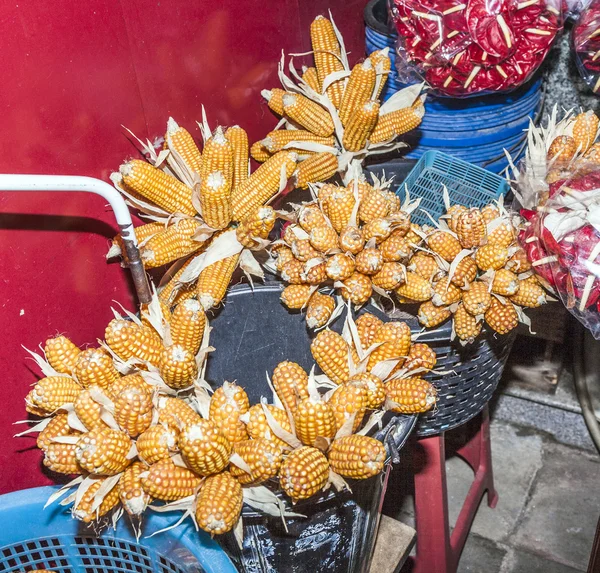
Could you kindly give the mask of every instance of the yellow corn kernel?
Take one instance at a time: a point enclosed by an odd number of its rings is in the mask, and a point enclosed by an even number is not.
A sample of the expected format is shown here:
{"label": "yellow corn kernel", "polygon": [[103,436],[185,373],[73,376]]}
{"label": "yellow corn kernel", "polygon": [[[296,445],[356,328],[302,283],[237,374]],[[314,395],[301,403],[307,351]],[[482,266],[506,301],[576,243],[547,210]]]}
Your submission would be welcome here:
{"label": "yellow corn kernel", "polygon": [[465,310],[474,316],[483,315],[490,307],[493,298],[490,294],[487,284],[481,281],[475,281],[469,285],[469,290],[464,291],[462,300]]}
{"label": "yellow corn kernel", "polygon": [[306,316],[306,323],[307,327],[313,329],[322,327],[326,325],[335,310],[336,304],[335,300],[332,296],[323,294],[315,291],[310,298],[307,305]]}
{"label": "yellow corn kernel", "polygon": [[420,368],[428,370],[432,370],[435,366],[437,362],[437,357],[435,351],[428,345],[424,343],[417,343],[412,344],[406,360],[403,366],[408,370],[414,370]]}
{"label": "yellow corn kernel", "polygon": [[347,126],[344,133],[343,142],[343,146],[347,151],[358,152],[366,146],[367,139],[373,130],[379,118],[379,102],[372,100],[366,102],[356,109],[349,118]]}
{"label": "yellow corn kernel", "polygon": [[[311,24],[310,29],[311,41],[317,74],[320,85],[323,85],[327,76],[334,72],[342,71],[344,69],[340,58],[341,54],[341,48],[331,21],[321,16],[317,16]],[[337,109],[341,104],[344,87],[344,80],[338,80],[330,85],[326,91],[327,95]]]}
{"label": "yellow corn kernel", "polygon": [[213,535],[226,533],[232,530],[239,521],[243,503],[243,494],[241,485],[228,471],[209,477],[204,482],[197,498],[195,514],[196,522],[201,529]]}
{"label": "yellow corn kernel", "polygon": [[101,405],[92,398],[90,390],[102,390],[98,387],[91,386],[90,388],[82,391],[73,403],[74,411],[78,418],[89,431],[99,427],[106,428],[109,427],[102,418],[103,409]]}
{"label": "yellow corn kernel", "polygon": [[373,190],[368,190],[363,194],[358,213],[359,218],[363,223],[367,224],[375,220],[387,217],[390,214],[391,208],[390,202],[385,192],[380,189],[371,189]]}
{"label": "yellow corn kernel", "polygon": [[368,392],[365,384],[356,380],[352,382],[349,381],[339,386],[333,393],[327,402],[333,411],[335,418],[337,431],[343,427],[346,422],[353,416],[352,433],[355,433],[361,426],[368,404]]}
{"label": "yellow corn kernel", "polygon": [[385,386],[380,377],[368,372],[360,372],[351,377],[348,383],[356,383],[365,387],[367,392],[367,409],[377,409],[381,407],[385,400]]}
{"label": "yellow corn kernel", "polygon": [[266,240],[274,226],[276,221],[276,214],[273,208],[268,206],[260,206],[251,211],[249,215],[241,221],[236,229],[236,235],[238,242],[247,248],[254,249],[258,248],[262,245],[256,239]]}
{"label": "yellow corn kernel", "polygon": [[274,88],[270,90],[262,90],[261,94],[267,102],[269,108],[277,114],[282,116],[284,112],[283,107],[283,97],[286,93],[285,91],[279,88]]}
{"label": "yellow corn kernel", "polygon": [[105,331],[105,340],[108,345],[118,357],[125,361],[131,358],[136,358],[140,360],[147,361],[155,365],[159,363],[160,355],[163,349],[162,341],[156,332],[150,327],[136,324],[128,320],[115,318],[108,325]]}
{"label": "yellow corn kernel", "polygon": [[141,391],[145,392],[151,396],[154,392],[155,388],[149,384],[145,382],[144,378],[139,373],[123,376],[118,379],[109,387],[105,391],[108,397],[112,400],[116,399],[119,394],[126,388],[135,386],[137,388]]}
{"label": "yellow corn kernel", "polygon": [[238,254],[219,260],[202,270],[199,276],[197,284],[197,297],[200,304],[205,311],[220,304],[225,295],[238,262],[239,258],[239,253]]}
{"label": "yellow corn kernel", "polygon": [[456,335],[461,341],[468,343],[473,343],[475,339],[480,334],[482,327],[482,321],[478,319],[467,311],[462,303],[458,307],[454,315],[453,328]]}
{"label": "yellow corn kernel", "polygon": [[425,111],[423,104],[405,108],[385,114],[380,116],[375,127],[368,138],[371,143],[378,143],[390,140],[396,137],[404,134],[414,129],[419,126]]}
{"label": "yellow corn kernel", "polygon": [[374,285],[385,290],[392,290],[401,284],[404,280],[405,269],[399,262],[383,262],[380,271],[371,278]]}
{"label": "yellow corn kernel", "polygon": [[122,431],[131,437],[135,438],[149,428],[152,422],[153,414],[153,403],[152,396],[134,385],[123,389],[116,398],[114,402],[114,417]]}
{"label": "yellow corn kernel", "polygon": [[292,451],[284,460],[279,471],[281,489],[294,501],[308,498],[322,490],[327,483],[329,474],[329,464],[327,459],[321,451],[313,447],[305,446]]}
{"label": "yellow corn kernel", "polygon": [[423,379],[418,377],[393,379],[386,383],[386,394],[388,399],[393,403],[390,408],[392,411],[406,414],[412,414],[425,412],[431,409],[435,404],[437,400],[437,391],[430,383]]}
{"label": "yellow corn kernel", "polygon": [[376,333],[383,324],[383,321],[371,313],[365,312],[358,317],[355,322],[361,344],[364,350],[367,350],[373,343]]}
{"label": "yellow corn kernel", "polygon": [[178,125],[173,118],[169,118],[167,125],[167,130],[165,139],[170,150],[178,154],[190,171],[199,175],[201,173],[202,157],[200,152],[191,134],[184,128]]}
{"label": "yellow corn kernel", "polygon": [[[151,237],[165,229],[165,224],[161,222],[153,222],[135,227],[133,231],[137,241],[138,245],[142,245]],[[124,247],[121,234],[117,234],[112,240],[112,245],[106,256],[107,259],[119,256],[123,256],[124,252]]]}
{"label": "yellow corn kernel", "polygon": [[74,376],[81,386],[85,388],[94,385],[104,389],[109,386],[121,376],[114,366],[112,359],[108,353],[101,349],[97,348],[88,348],[78,355],[74,370]]}
{"label": "yellow corn kernel", "polygon": [[200,415],[186,402],[179,398],[161,397],[158,403],[158,408],[159,414],[158,423],[163,424],[178,435],[180,430],[185,427],[199,422],[201,419]]}
{"label": "yellow corn kernel", "polygon": [[459,302],[462,297],[462,291],[449,281],[447,277],[445,277],[435,283],[433,290],[434,293],[432,299],[433,304],[437,306],[447,306]]}
{"label": "yellow corn kernel", "polygon": [[[277,437],[269,425],[265,414],[263,410],[262,404],[256,404],[249,409],[248,414],[247,430],[250,437],[254,440],[266,439],[275,443],[280,448],[289,447],[286,442]],[[264,405],[268,410],[280,427],[284,430],[291,433],[292,431],[290,420],[286,411],[272,405]]]}
{"label": "yellow corn kernel", "polygon": [[329,403],[309,397],[299,402],[294,413],[294,423],[297,436],[303,444],[310,446],[315,446],[319,444],[319,439],[332,439],[335,435],[337,429],[336,424],[336,417],[332,408]]}
{"label": "yellow corn kernel", "polygon": [[199,223],[196,219],[190,218],[176,220],[164,230],[151,237],[141,248],[141,255],[145,268],[156,268],[172,262],[195,252],[202,248],[205,242],[200,242],[192,238],[199,228]]}
{"label": "yellow corn kernel", "polygon": [[[310,131],[306,130],[292,130],[280,129],[269,132],[265,138],[260,143],[271,153],[275,153],[282,150],[287,145],[293,142],[309,142],[329,146],[335,146],[335,140],[333,136],[325,137],[316,135]],[[308,154],[311,152],[301,149],[292,149],[300,154]]]}
{"label": "yellow corn kernel", "polygon": [[302,205],[298,211],[298,222],[302,229],[308,233],[310,233],[314,228],[328,225],[327,224],[327,220],[321,209],[317,203],[307,203]]}
{"label": "yellow corn kernel", "polygon": [[578,114],[575,119],[572,131],[573,137],[580,153],[586,153],[595,141],[598,132],[599,122],[599,117],[590,109],[589,111]]}
{"label": "yellow corn kernel", "polygon": [[296,171],[297,183],[297,187],[304,189],[308,188],[308,184],[317,182],[326,181],[335,175],[338,169],[338,159],[333,153],[325,152],[315,154],[300,162]]}
{"label": "yellow corn kernel", "polygon": [[147,430],[138,436],[136,443],[139,458],[149,465],[170,457],[171,453],[177,450],[177,437],[175,433],[167,427],[160,424],[149,426]]}
{"label": "yellow corn kernel", "polygon": [[183,429],[178,438],[178,445],[184,460],[189,468],[199,475],[206,476],[221,472],[228,464],[233,447],[214,422],[202,419],[201,420]]}
{"label": "yellow corn kernel", "polygon": [[100,488],[104,483],[105,479],[98,479],[87,489],[79,501],[73,506],[72,511],[73,517],[85,523],[89,523],[105,515],[119,503],[119,494],[116,484],[105,494],[101,503],[97,509],[92,510],[94,502],[94,497]]}
{"label": "yellow corn kernel", "polygon": [[231,198],[233,219],[240,222],[255,209],[263,205],[279,192],[282,175],[287,179],[291,176],[296,166],[297,156],[294,152],[278,152],[266,161],[245,181],[234,190]]}
{"label": "yellow corn kernel", "polygon": [[320,94],[322,90],[322,86],[319,80],[317,72],[315,67],[309,67],[303,66],[302,69],[303,73],[302,78],[308,85],[311,88],[316,92]]}
{"label": "yellow corn kernel", "polygon": [[530,280],[522,280],[516,293],[509,298],[515,304],[529,308],[536,308],[547,302],[546,294],[541,286]]}
{"label": "yellow corn kernel", "polygon": [[239,455],[251,469],[251,475],[232,463],[230,466],[230,473],[243,485],[257,485],[269,479],[276,477],[282,461],[282,447],[276,442],[264,438],[258,439],[245,440],[234,444],[234,452]]}
{"label": "yellow corn kernel", "polygon": [[356,200],[353,192],[351,188],[337,187],[324,203],[329,218],[334,229],[339,233],[348,225]]}
{"label": "yellow corn kernel", "polygon": [[283,96],[284,114],[299,125],[304,128],[319,136],[327,137],[332,135],[335,129],[333,121],[328,111],[323,107],[317,103],[300,94],[287,94]]}
{"label": "yellow corn kernel", "polygon": [[50,376],[39,380],[27,396],[27,402],[47,413],[51,413],[60,408],[65,404],[74,402],[82,389],[72,378],[65,376]]}
{"label": "yellow corn kernel", "polygon": [[403,364],[408,354],[411,344],[411,331],[409,326],[403,322],[389,322],[381,325],[375,334],[372,344],[383,343],[370,354],[367,369],[372,370],[375,365],[384,360],[399,360],[398,367]]}
{"label": "yellow corn kernel", "polygon": [[386,451],[384,446],[380,441],[368,436],[358,435],[350,435],[334,440],[328,453],[329,462],[332,470],[342,476],[353,479],[366,479],[380,473],[383,469],[386,457]]}
{"label": "yellow corn kernel", "polygon": [[298,260],[293,258],[288,261],[284,263],[281,269],[281,276],[284,281],[291,284],[301,284],[305,283],[303,276],[305,269],[305,264]]}
{"label": "yellow corn kernel", "polygon": [[198,369],[195,356],[192,352],[178,345],[174,344],[165,348],[161,354],[159,371],[162,378],[167,385],[172,388],[177,390],[190,387],[194,382],[198,374]]}
{"label": "yellow corn kernel", "polygon": [[365,103],[370,100],[375,86],[376,72],[371,60],[368,58],[364,62],[356,64],[353,68],[348,80],[339,109],[339,116],[343,126],[346,127],[354,113]]}
{"label": "yellow corn kernel", "polygon": [[315,227],[311,232],[309,237],[310,243],[316,250],[322,253],[330,253],[338,248],[338,236],[334,228],[328,225],[321,227]]}
{"label": "yellow corn kernel", "polygon": [[389,75],[391,67],[391,61],[386,49],[384,50],[378,50],[370,54],[369,57],[378,77],[380,77],[378,88],[376,93],[374,94],[373,99],[379,99]]}
{"label": "yellow corn kernel", "polygon": [[178,304],[174,310],[169,323],[169,330],[172,343],[187,350],[194,356],[197,354],[201,344],[206,324],[206,316],[198,301],[193,299],[189,299]]}
{"label": "yellow corn kernel", "polygon": [[[347,381],[350,376],[349,365],[349,357],[352,356],[350,347],[340,334],[327,329],[318,333],[311,343],[311,353],[317,364],[321,369],[334,383],[339,384]],[[354,363],[357,365],[358,361],[353,357]]]}
{"label": "yellow corn kernel", "polygon": [[263,146],[262,141],[257,141],[251,146],[250,151],[250,155],[256,162],[263,163],[269,159],[273,155]]}
{"label": "yellow corn kernel", "polygon": [[244,129],[236,125],[227,129],[225,136],[231,145],[233,156],[233,166],[232,189],[236,188],[244,181],[248,178],[249,162],[249,146],[248,135]]}
{"label": "yellow corn kernel", "polygon": [[75,454],[76,444],[66,444],[55,442],[51,442],[46,448],[44,452],[44,458],[43,462],[44,466],[54,472],[70,475],[73,474],[78,475],[83,473],[83,470],[78,463]]}
{"label": "yellow corn kernel", "polygon": [[422,302],[430,300],[433,295],[433,288],[430,282],[415,273],[407,272],[404,283],[395,288],[396,294],[411,301]]}
{"label": "yellow corn kernel", "polygon": [[372,294],[372,282],[370,277],[359,272],[355,272],[344,281],[340,292],[344,300],[349,301],[356,305],[361,305],[367,302],[370,298]]}
{"label": "yellow corn kernel", "polygon": [[369,276],[378,274],[381,269],[384,261],[381,251],[374,247],[372,248],[365,248],[355,256],[356,271]]}
{"label": "yellow corn kernel", "polygon": [[192,189],[188,187],[172,176],[144,161],[135,159],[121,166],[120,172],[127,187],[169,213],[180,213],[191,216],[195,215],[196,211],[192,203]]}
{"label": "yellow corn kernel", "polygon": [[427,328],[432,328],[440,324],[450,317],[452,314],[449,309],[441,307],[436,307],[431,301],[427,301],[420,305],[418,312],[419,323]]}
{"label": "yellow corn kernel", "polygon": [[456,233],[460,243],[463,248],[468,249],[481,246],[485,243],[487,234],[486,223],[480,210],[476,208],[471,208],[461,213],[458,217],[456,224]]}
{"label": "yellow corn kernel", "polygon": [[297,363],[289,361],[283,361],[278,364],[273,371],[272,380],[273,386],[280,400],[289,411],[293,413],[296,409],[298,402],[309,397],[308,388],[308,376],[304,369]]}
{"label": "yellow corn kernel", "polygon": [[115,475],[123,471],[131,462],[128,456],[133,443],[125,433],[108,428],[96,428],[81,436],[76,444],[75,455],[80,466],[87,471],[97,475]]}
{"label": "yellow corn kernel", "polygon": [[46,358],[49,363],[58,373],[65,374],[71,374],[81,351],[74,343],[64,336],[58,336],[46,340],[44,350]]}
{"label": "yellow corn kernel", "polygon": [[364,247],[365,241],[361,229],[353,225],[346,225],[340,232],[339,243],[341,248],[345,253],[358,254]]}
{"label": "yellow corn kernel", "polygon": [[283,289],[280,297],[282,302],[288,309],[295,310],[300,310],[306,306],[313,292],[313,288],[309,285],[289,285]]}
{"label": "yellow corn kernel", "polygon": [[130,516],[140,516],[145,510],[147,506],[151,501],[151,497],[144,492],[140,475],[149,469],[143,462],[135,462],[124,471],[123,475],[118,483],[118,489],[119,499],[125,510]]}
{"label": "yellow corn kernel", "polygon": [[193,495],[201,482],[201,478],[188,469],[175,465],[172,459],[168,458],[159,461],[151,465],[148,471],[148,475],[142,479],[142,486],[145,492],[153,498],[165,501],[172,501],[184,498]]}
{"label": "yellow corn kernel", "polygon": [[68,423],[68,415],[65,413],[57,413],[51,420],[45,428],[38,435],[36,443],[37,447],[44,452],[53,441],[53,438],[71,435],[79,435],[80,432],[71,429]]}
{"label": "yellow corn kernel", "polygon": [[227,440],[231,443],[239,442],[248,438],[246,426],[240,419],[241,416],[248,412],[250,406],[248,397],[244,389],[236,384],[225,381],[222,386],[216,389],[212,396],[210,401],[209,416],[210,420],[219,428]]}
{"label": "yellow corn kernel", "polygon": [[494,331],[500,334],[506,334],[518,326],[519,317],[512,302],[508,301],[504,304],[495,297],[492,297],[491,303],[488,309],[485,313],[485,321]]}

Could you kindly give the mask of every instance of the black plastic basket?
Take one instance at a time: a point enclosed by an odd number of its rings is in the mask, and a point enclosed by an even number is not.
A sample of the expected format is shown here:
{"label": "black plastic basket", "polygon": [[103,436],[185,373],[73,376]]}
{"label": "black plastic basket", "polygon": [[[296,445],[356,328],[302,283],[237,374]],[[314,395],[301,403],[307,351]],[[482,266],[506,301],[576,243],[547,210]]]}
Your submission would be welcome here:
{"label": "black plastic basket", "polygon": [[[251,573],[273,573],[278,572],[317,573],[335,570],[340,573],[368,573],[379,522],[380,510],[387,484],[389,463],[384,474],[367,480],[351,483],[352,492],[335,493],[329,491],[316,498],[295,504],[293,511],[307,516],[303,518],[287,518],[287,533],[280,518],[256,513],[245,505],[243,511],[244,541],[242,551],[231,534],[224,537],[221,542],[240,571]],[[266,377],[283,360],[295,361],[309,371],[314,362],[310,350],[311,337],[302,314],[290,312],[280,301],[282,285],[277,282],[254,286],[254,291],[247,285],[238,285],[230,289],[224,304],[211,319],[211,343],[217,350],[211,354],[207,369],[207,379],[216,383],[236,380],[247,392],[251,403],[257,403],[262,396],[270,398],[271,394]],[[416,417],[389,414],[383,420],[383,428],[374,435],[385,442],[389,452],[396,454],[404,445],[416,423]],[[331,327],[339,332],[344,324],[341,316]]]}

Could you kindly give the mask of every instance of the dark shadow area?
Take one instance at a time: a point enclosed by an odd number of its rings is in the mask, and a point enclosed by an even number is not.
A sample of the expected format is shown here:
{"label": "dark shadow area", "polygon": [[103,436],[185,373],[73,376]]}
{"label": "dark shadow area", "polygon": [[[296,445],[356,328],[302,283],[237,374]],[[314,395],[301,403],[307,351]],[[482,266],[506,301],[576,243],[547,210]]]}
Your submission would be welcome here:
{"label": "dark shadow area", "polygon": [[0,229],[7,230],[76,232],[83,233],[90,233],[102,236],[111,239],[117,234],[117,229],[107,223],[91,217],[53,215],[33,214],[11,213],[0,213]]}

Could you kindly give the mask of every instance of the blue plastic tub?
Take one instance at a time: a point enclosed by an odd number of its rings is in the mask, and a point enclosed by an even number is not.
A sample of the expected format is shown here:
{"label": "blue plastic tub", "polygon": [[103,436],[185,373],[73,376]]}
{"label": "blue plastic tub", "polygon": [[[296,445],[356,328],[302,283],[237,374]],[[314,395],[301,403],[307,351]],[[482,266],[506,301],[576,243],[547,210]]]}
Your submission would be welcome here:
{"label": "blue plastic tub", "polygon": [[[236,569],[221,547],[205,533],[196,531],[190,519],[174,529],[148,539],[143,537],[137,542],[126,516],[122,517],[116,530],[108,529],[97,536],[93,529],[72,518],[68,510],[56,503],[43,510],[44,504],[59,487],[41,487],[16,492],[0,496],[0,572],[5,573],[20,573],[37,569],[46,569],[61,573],[236,573]],[[144,519],[144,536],[170,525],[180,517],[176,514],[159,514],[148,511]]]}
{"label": "blue plastic tub", "polygon": [[[470,207],[480,207],[508,192],[510,186],[503,178],[489,171],[457,158],[438,151],[428,151],[421,158],[398,189],[399,195],[403,198],[407,187],[411,198],[421,198],[420,208],[431,214],[436,220],[445,213],[445,207],[443,201],[443,185],[447,187],[452,202],[457,203]],[[431,220],[418,209],[411,215],[411,220],[419,224],[431,224]]]}

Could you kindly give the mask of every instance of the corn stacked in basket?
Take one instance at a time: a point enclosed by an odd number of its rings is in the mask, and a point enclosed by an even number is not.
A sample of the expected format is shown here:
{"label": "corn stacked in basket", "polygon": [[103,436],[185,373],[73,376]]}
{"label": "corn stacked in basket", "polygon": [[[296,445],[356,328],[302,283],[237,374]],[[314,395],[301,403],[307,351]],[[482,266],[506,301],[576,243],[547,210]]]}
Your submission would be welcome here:
{"label": "corn stacked in basket", "polygon": [[[385,409],[406,413],[424,412],[435,405],[436,390],[419,375],[435,367],[436,355],[426,344],[412,344],[410,328],[403,322],[384,323],[367,313],[354,322],[349,317],[343,336],[326,329],[314,339],[311,350],[324,375],[308,374],[294,362],[282,362],[273,371],[274,404],[251,404],[242,386],[226,382],[210,395],[203,375],[209,332],[204,314],[197,301],[185,300],[176,307],[169,321],[162,321],[156,300],[141,320],[116,317],[106,328],[105,341],[95,348],[80,349],[63,335],[46,340],[43,357],[32,353],[45,375],[26,396],[26,410],[42,419],[23,433],[38,432],[37,445],[44,453],[44,466],[57,473],[79,476],[51,498],[55,501],[77,486],[61,503],[72,504],[72,516],[85,522],[94,522],[114,509],[113,522],[124,512],[138,519],[155,499],[169,504],[153,507],[158,511],[183,510],[192,515],[199,527],[212,534],[222,534],[238,525],[243,502],[276,515],[282,511],[274,494],[259,484],[272,480],[294,501],[307,498],[332,484],[342,488],[344,478],[365,479],[381,472],[387,455],[382,443],[364,434],[382,417],[375,413],[360,433],[368,411]],[[329,389],[325,395],[318,392],[318,384]]]}

